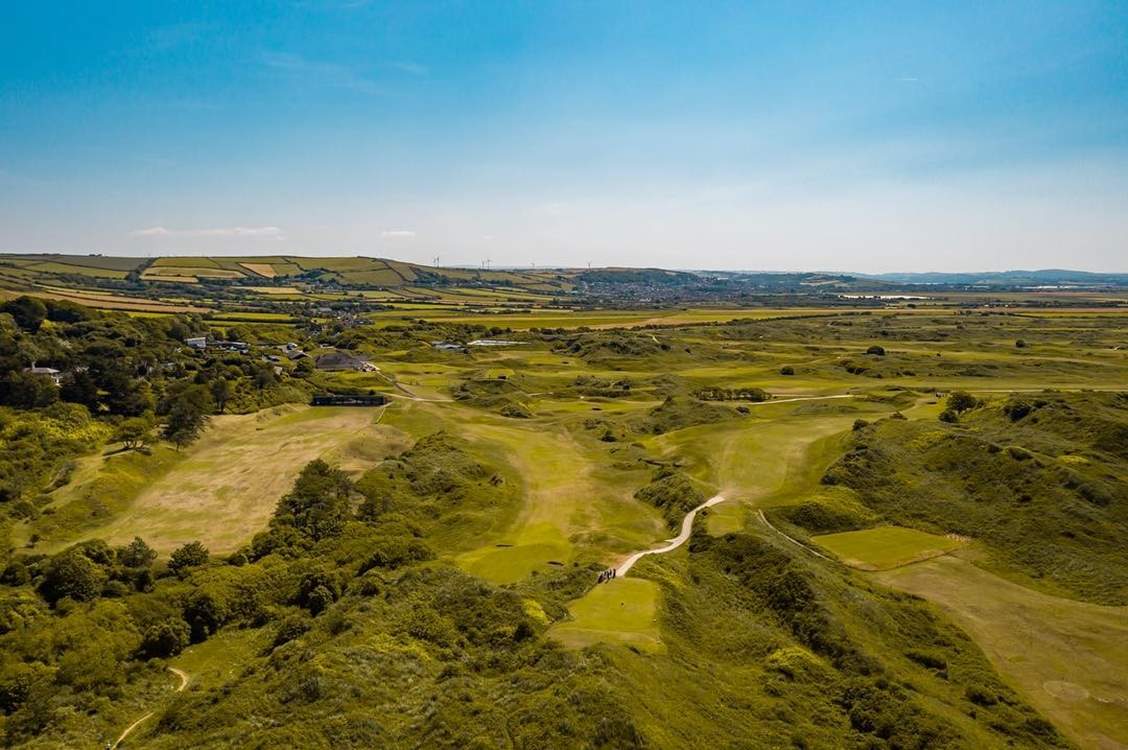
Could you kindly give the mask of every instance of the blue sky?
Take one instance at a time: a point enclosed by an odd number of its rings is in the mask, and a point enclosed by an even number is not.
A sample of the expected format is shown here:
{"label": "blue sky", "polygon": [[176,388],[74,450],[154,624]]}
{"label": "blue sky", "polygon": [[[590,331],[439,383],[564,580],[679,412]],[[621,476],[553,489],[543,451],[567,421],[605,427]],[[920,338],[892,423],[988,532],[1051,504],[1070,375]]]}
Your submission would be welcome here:
{"label": "blue sky", "polygon": [[0,250],[118,253],[366,254],[454,264],[609,264],[751,269],[936,270],[1063,266],[1128,272],[1128,2],[521,2],[382,2],[377,0],[28,2],[10,1],[0,25]]}

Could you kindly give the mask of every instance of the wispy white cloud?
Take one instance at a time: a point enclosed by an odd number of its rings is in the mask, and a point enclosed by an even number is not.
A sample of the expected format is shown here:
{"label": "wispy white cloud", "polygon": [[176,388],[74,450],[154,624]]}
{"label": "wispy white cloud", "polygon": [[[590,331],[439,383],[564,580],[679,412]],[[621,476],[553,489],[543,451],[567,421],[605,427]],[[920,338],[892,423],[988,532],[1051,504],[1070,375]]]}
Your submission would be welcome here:
{"label": "wispy white cloud", "polygon": [[378,90],[376,84],[350,67],[342,64],[308,59],[296,54],[283,52],[265,52],[261,57],[262,63],[267,67],[294,75],[321,85],[350,89],[365,93],[374,93]]}
{"label": "wispy white cloud", "polygon": [[921,79],[918,77],[914,76],[902,75],[904,76],[899,76],[896,80],[901,83],[919,83]]}
{"label": "wispy white cloud", "polygon": [[407,73],[416,76],[424,76],[428,74],[429,70],[428,66],[418,63],[410,61],[394,61],[387,64],[388,66],[399,71]]}
{"label": "wispy white cloud", "polygon": [[412,230],[398,229],[393,230],[385,230],[381,232],[381,237],[385,238],[402,239],[408,239],[416,237],[416,232]]}
{"label": "wispy white cloud", "polygon": [[129,233],[132,237],[180,237],[184,238],[227,237],[252,238],[285,239],[285,233],[279,227],[271,226],[246,227],[242,226],[214,228],[188,229],[171,229],[161,226],[155,226],[136,230]]}

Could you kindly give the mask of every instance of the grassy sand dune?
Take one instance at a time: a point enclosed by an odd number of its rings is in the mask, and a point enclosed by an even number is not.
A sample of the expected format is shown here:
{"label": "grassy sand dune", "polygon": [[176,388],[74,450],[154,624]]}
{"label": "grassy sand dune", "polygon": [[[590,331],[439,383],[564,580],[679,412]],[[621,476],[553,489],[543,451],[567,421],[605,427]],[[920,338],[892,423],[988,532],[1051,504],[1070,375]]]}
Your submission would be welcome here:
{"label": "grassy sand dune", "polygon": [[973,637],[1002,676],[1082,747],[1113,748],[1128,746],[1128,624],[1128,608],[1100,606],[1046,595],[1003,579],[958,558],[948,556],[874,575],[878,581],[936,602]]}

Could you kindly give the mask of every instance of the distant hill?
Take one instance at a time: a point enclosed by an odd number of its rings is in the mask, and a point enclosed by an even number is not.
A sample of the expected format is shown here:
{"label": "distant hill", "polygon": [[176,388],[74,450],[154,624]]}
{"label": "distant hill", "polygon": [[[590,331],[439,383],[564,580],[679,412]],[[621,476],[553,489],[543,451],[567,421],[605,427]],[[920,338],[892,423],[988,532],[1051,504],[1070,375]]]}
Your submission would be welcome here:
{"label": "distant hill", "polygon": [[962,272],[890,273],[866,275],[857,274],[862,277],[895,283],[946,285],[1021,286],[1128,286],[1128,273],[1105,273],[1078,271],[1062,269],[1044,269],[1040,270],[1014,270],[999,272]]}
{"label": "distant hill", "polygon": [[546,296],[581,294],[599,300],[666,302],[733,299],[745,294],[815,295],[825,297],[847,293],[868,294],[891,292],[909,285],[962,288],[1099,287],[1128,287],[1128,274],[1098,273],[1057,269],[979,273],[889,273],[876,275],[806,272],[695,271],[624,267],[533,269],[482,269],[430,266],[391,259],[367,257],[245,256],[174,256],[143,258],[100,255],[34,254],[0,254],[0,288],[18,290],[36,287],[98,288],[133,294],[175,294],[194,296],[242,286],[265,287],[301,286],[305,290],[383,289],[410,296],[440,293],[445,288],[486,288]]}
{"label": "distant hill", "polygon": [[571,288],[570,278],[574,273],[555,271],[529,271],[441,268],[381,258],[353,257],[251,256],[176,256],[153,258],[133,258],[98,255],[28,254],[0,254],[0,278],[41,282],[47,281],[88,283],[117,280],[159,284],[238,283],[257,285],[298,280],[351,287],[373,287],[390,288],[416,286],[468,285],[503,285],[544,292],[566,291]]}

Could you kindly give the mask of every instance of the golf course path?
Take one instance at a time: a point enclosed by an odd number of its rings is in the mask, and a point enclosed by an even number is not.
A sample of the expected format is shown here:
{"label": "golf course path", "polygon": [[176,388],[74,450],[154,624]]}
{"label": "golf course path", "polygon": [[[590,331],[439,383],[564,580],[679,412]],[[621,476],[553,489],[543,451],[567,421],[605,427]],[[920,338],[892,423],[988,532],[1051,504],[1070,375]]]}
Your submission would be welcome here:
{"label": "golf course path", "polygon": [[637,552],[628,557],[625,561],[615,568],[617,578],[625,576],[637,561],[647,555],[667,553],[681,546],[689,537],[691,533],[694,519],[699,511],[725,501],[725,497],[721,495],[715,495],[687,513],[683,520],[680,532],[677,536],[671,539],[662,547]]}
{"label": "golf course path", "polygon": [[[150,711],[138,719],[126,728],[111,746],[109,750],[116,750],[127,737],[139,726],[148,719],[154,715],[155,711]],[[168,670],[173,673],[180,679],[180,683],[174,692],[182,692],[188,685],[190,678],[188,674],[182,670],[172,667],[167,667]]]}
{"label": "golf course path", "polygon": [[786,403],[805,401],[822,400],[839,399],[854,398],[856,394],[840,394],[836,395],[814,396],[799,396],[775,399],[771,399],[764,401],[745,404],[747,406],[761,406],[773,404]]}
{"label": "golf course path", "polygon": [[762,509],[758,511],[758,516],[761,522],[768,528],[786,540],[812,554],[830,562],[835,563],[838,561],[799,541],[781,531],[772,524],[767,518]]}

